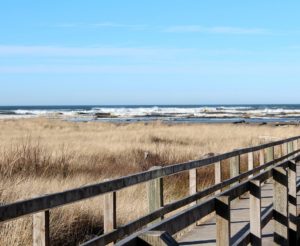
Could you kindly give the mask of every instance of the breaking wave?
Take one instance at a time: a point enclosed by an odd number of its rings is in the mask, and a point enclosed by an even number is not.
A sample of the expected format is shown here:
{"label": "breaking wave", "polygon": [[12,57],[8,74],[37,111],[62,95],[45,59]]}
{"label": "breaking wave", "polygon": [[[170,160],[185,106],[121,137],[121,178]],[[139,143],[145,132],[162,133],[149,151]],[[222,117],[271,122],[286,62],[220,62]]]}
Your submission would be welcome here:
{"label": "breaking wave", "polygon": [[236,106],[232,105],[228,106],[224,105],[210,106],[184,106],[178,105],[180,106],[71,106],[69,107],[65,106],[53,107],[49,106],[41,107],[0,107],[0,118],[33,117],[43,116],[50,117],[69,117],[78,118],[87,117],[100,119],[119,118],[123,119],[130,118],[143,118],[147,117],[156,118],[168,118],[172,119],[181,118],[214,118],[218,119],[227,118],[250,119],[287,118],[293,118],[300,119],[300,105],[241,105]]}

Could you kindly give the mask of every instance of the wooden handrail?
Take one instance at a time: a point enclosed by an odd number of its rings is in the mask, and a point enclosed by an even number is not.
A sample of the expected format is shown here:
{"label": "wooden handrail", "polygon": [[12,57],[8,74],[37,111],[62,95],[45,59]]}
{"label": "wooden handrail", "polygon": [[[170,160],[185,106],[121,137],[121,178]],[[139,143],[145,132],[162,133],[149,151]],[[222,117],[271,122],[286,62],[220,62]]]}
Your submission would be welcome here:
{"label": "wooden handrail", "polygon": [[148,224],[158,218],[162,216],[175,210],[185,206],[214,193],[215,192],[235,183],[238,181],[248,177],[258,172],[284,160],[300,152],[300,150],[297,150],[285,156],[264,164],[265,165],[258,166],[237,176],[227,180],[225,180],[221,183],[216,184],[197,193],[166,205],[163,207],[136,220],[132,221],[125,225],[119,227],[111,232],[107,233],[95,238],[90,241],[81,245],[105,245],[116,240],[133,233],[138,229]]}
{"label": "wooden handrail", "polygon": [[[274,169],[281,167],[289,167],[290,160],[287,160],[276,165],[272,166],[263,172],[241,183],[236,185],[228,190],[221,193],[214,197],[208,199],[194,206],[176,214],[160,222],[139,231],[118,242],[115,246],[128,245],[134,245],[139,236],[149,231],[167,231],[171,234],[174,234],[191,225],[197,221],[214,212],[216,208],[215,205],[215,199],[219,197],[230,197],[230,200],[233,200],[244,194],[249,191],[250,187],[250,182],[253,180],[259,180],[263,182],[270,178],[274,175]],[[267,207],[263,213],[262,218],[262,227],[265,227],[272,217],[272,211],[273,211],[271,207]],[[103,245],[94,239],[86,243],[81,246]],[[248,236],[250,235],[243,234],[240,238],[236,237],[236,241],[246,242],[249,240]],[[292,159],[296,162],[300,161],[300,155],[296,156],[298,157]],[[280,203],[280,199],[277,201]]]}
{"label": "wooden handrail", "polygon": [[145,182],[155,179],[173,175],[189,170],[202,167],[207,166],[226,159],[240,155],[279,145],[300,139],[300,136],[295,137],[251,147],[236,150],[215,156],[199,160],[192,161],[184,163],[167,166],[160,169],[143,172],[96,184],[86,186],[57,193],[42,196],[26,200],[0,206],[0,222],[8,221],[23,216],[48,210],[97,196],[110,192],[117,191],[121,189]]}

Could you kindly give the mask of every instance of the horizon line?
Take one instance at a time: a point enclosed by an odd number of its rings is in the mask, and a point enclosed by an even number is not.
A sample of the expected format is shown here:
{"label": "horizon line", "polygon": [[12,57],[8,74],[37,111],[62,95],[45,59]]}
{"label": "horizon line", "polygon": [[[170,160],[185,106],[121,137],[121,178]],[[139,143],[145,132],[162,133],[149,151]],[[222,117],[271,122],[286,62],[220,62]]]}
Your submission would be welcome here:
{"label": "horizon line", "polygon": [[120,106],[171,106],[216,106],[223,105],[221,106],[244,105],[268,105],[266,106],[273,105],[300,105],[300,103],[209,103],[189,104],[174,104],[170,103],[172,104],[19,104],[7,105],[9,104],[4,105],[0,105],[0,107],[37,107],[50,106],[54,107],[69,106],[75,107],[73,106],[102,106],[106,107],[113,106],[115,107]]}

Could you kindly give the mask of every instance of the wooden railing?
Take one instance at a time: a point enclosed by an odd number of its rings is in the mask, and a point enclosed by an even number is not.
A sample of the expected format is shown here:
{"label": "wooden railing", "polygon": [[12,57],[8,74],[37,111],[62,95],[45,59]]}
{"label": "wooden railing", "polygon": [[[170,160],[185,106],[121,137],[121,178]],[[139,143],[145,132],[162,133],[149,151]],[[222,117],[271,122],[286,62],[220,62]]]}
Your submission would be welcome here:
{"label": "wooden railing", "polygon": [[[135,232],[152,222],[177,209],[190,204],[194,205],[196,201],[209,195],[219,192],[223,197],[230,193],[220,193],[222,189],[228,186],[232,186],[243,179],[253,176],[258,172],[275,165],[287,159],[292,157],[299,152],[298,147],[299,136],[291,138],[287,139],[252,147],[235,150],[230,152],[199,160],[163,167],[157,167],[148,171],[100,183],[66,191],[43,196],[0,206],[0,222],[4,222],[16,219],[22,216],[33,214],[33,245],[50,245],[49,230],[49,210],[58,207],[95,197],[100,195],[104,195],[104,234],[82,245],[105,245],[114,242],[116,242],[129,235],[133,238],[137,238]],[[134,221],[129,222],[128,224],[116,227],[116,191],[135,185],[139,184],[148,182],[149,192],[149,205],[150,213]],[[190,179],[190,196],[184,198],[166,205],[163,204],[163,178],[180,173],[185,171],[189,171]],[[186,222],[177,224],[180,228],[194,222],[215,210],[215,198],[210,198],[204,204],[195,205],[184,215],[188,218],[190,213],[194,219],[185,219]],[[196,169],[214,164],[215,170],[215,184],[209,188],[202,191],[198,192],[196,183],[197,175]],[[224,180],[222,176],[222,162],[230,158],[230,179]],[[248,153],[248,171],[244,173],[240,174],[240,156]],[[247,180],[246,185],[241,185],[233,190],[226,191],[241,195],[240,191],[249,190],[249,185]],[[260,166],[254,168],[254,152],[259,152]],[[281,157],[274,159],[275,147],[277,147]],[[162,220],[162,224],[167,223],[172,222],[172,219]],[[266,173],[270,173],[265,171],[260,174],[263,178]],[[182,219],[183,214],[177,215]],[[174,220],[179,221],[176,216]]]}
{"label": "wooden railing", "polygon": [[[261,173],[213,197],[207,199],[203,202],[183,211],[182,212],[133,234],[115,245],[135,245],[144,240],[147,242],[150,234],[154,243],[156,234],[151,234],[151,232],[166,232],[172,235],[191,225],[201,219],[211,214],[215,213],[216,219],[216,245],[262,245],[262,229],[269,223],[271,219],[274,219],[274,242],[280,245],[299,245],[299,222],[296,209],[297,204],[296,200],[300,185],[297,181],[296,170],[296,163],[300,161],[300,155],[289,160],[273,165],[265,164],[270,167]],[[231,223],[230,216],[230,211],[231,201],[249,192],[250,214],[250,222],[239,231],[235,235],[231,237],[230,230]],[[273,178],[274,195],[273,199],[273,203],[262,211],[261,200],[261,188],[263,183],[270,178]],[[261,170],[260,166],[251,173]],[[228,183],[233,183],[236,179],[231,179]],[[157,238],[157,243],[161,238]]]}

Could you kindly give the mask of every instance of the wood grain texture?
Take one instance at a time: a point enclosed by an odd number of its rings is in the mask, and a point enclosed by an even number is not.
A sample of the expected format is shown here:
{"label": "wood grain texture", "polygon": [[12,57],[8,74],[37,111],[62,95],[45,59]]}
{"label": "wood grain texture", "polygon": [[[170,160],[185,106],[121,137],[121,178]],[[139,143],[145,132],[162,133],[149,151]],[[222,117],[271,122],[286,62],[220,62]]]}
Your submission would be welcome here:
{"label": "wood grain texture", "polygon": [[50,234],[49,215],[49,211],[47,211],[43,212],[37,213],[33,215],[33,246],[49,246],[50,244]]}

